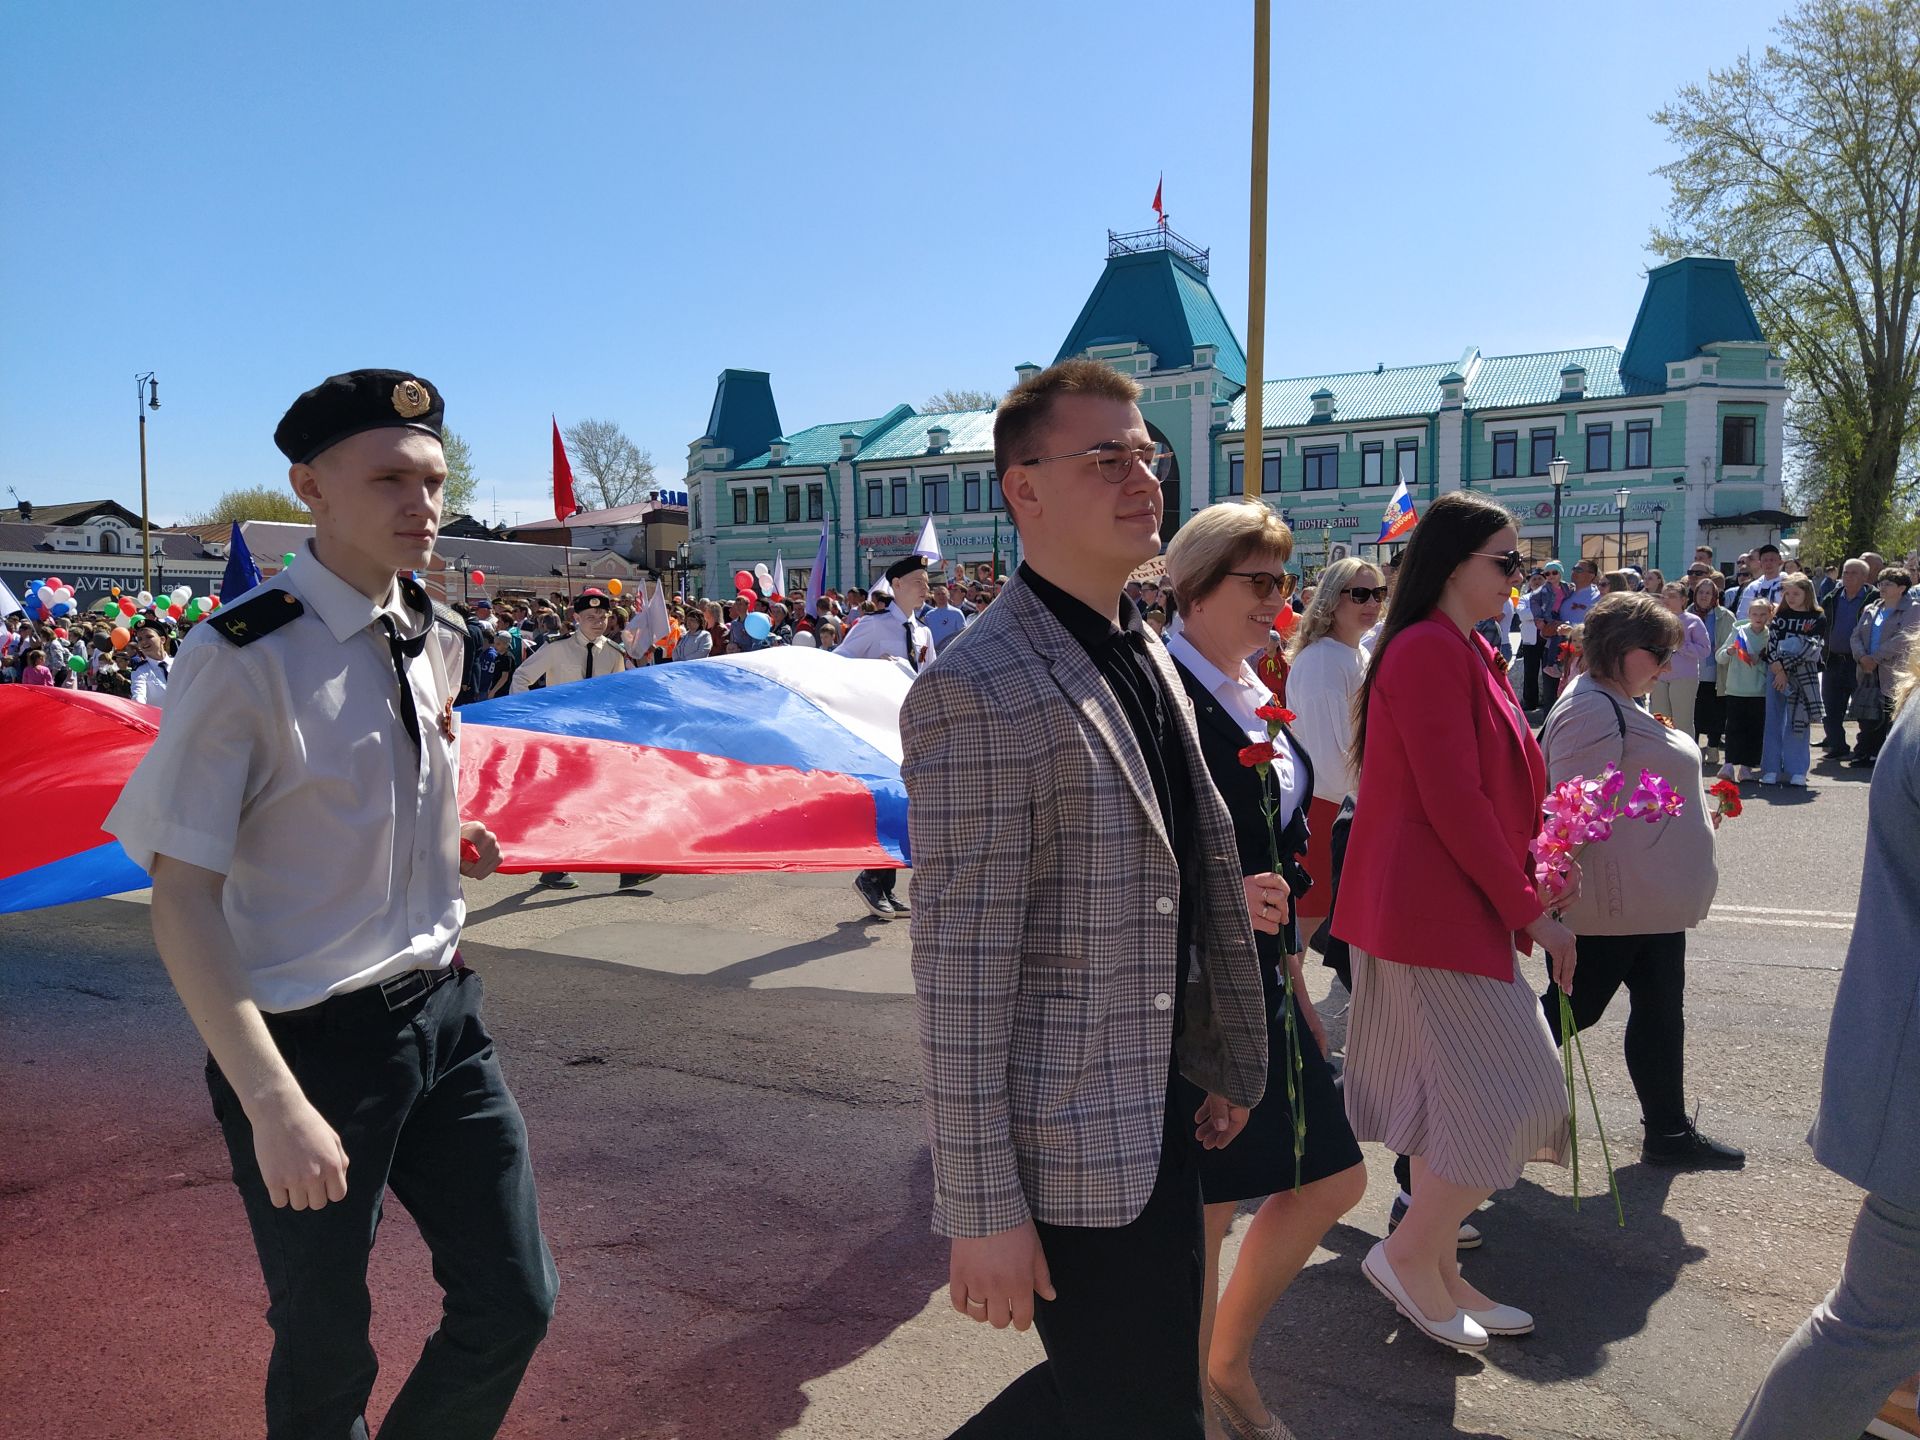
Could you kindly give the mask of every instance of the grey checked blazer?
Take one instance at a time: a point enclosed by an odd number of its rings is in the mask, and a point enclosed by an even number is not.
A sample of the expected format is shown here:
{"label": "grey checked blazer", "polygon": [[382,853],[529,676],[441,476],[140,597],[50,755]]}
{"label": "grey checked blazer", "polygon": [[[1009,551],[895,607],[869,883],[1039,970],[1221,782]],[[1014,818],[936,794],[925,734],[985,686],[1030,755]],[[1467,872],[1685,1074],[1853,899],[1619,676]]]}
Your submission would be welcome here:
{"label": "grey checked blazer", "polygon": [[[1120,704],[1086,653],[1033,591],[1018,579],[916,679],[900,713],[914,876],[911,932],[926,1114],[935,1173],[934,1230],[951,1237],[982,1237],[1034,1218],[1055,1225],[1115,1227],[1135,1220],[1153,1187],[1159,1161],[1172,1034],[1180,878],[1143,757]],[[1202,759],[1190,703],[1166,651],[1151,637],[1147,649],[1173,707],[1192,775],[1206,887],[1195,908],[1198,969],[1187,989],[1178,1066],[1199,1087],[1250,1107],[1262,1098],[1267,1062],[1263,998],[1232,823]]]}

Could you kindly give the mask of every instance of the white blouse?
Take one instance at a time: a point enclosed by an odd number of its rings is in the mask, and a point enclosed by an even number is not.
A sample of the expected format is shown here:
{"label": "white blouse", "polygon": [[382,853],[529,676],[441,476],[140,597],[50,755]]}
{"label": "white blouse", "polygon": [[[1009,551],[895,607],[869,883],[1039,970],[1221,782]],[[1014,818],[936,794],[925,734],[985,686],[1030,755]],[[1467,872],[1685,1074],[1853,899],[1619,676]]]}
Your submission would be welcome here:
{"label": "white blouse", "polygon": [[1363,681],[1368,661],[1367,649],[1348,646],[1329,634],[1307,646],[1294,661],[1287,680],[1287,706],[1297,714],[1292,728],[1315,767],[1315,792],[1336,805],[1357,790],[1357,779],[1348,754],[1353,738],[1352,705]]}
{"label": "white blouse", "polygon": [[[1258,718],[1255,710],[1273,700],[1273,695],[1248,662],[1242,660],[1238,676],[1228,676],[1197,650],[1182,631],[1177,631],[1166,638],[1166,650],[1203,684],[1253,742],[1268,739],[1266,722]],[[1286,733],[1275,737],[1275,755],[1272,767],[1280,797],[1280,809],[1276,821],[1277,830],[1285,830],[1300,805],[1300,789],[1295,758]]]}

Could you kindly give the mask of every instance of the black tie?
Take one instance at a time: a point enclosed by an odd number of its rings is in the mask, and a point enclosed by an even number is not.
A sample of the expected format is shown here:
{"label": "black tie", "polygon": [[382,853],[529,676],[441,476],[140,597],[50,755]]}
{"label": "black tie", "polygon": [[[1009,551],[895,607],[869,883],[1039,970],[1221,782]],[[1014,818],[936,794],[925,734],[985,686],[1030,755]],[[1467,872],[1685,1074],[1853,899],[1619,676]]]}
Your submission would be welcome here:
{"label": "black tie", "polygon": [[406,661],[419,655],[425,647],[426,633],[412,639],[401,639],[392,618],[382,614],[380,621],[385,631],[397,676],[403,723],[418,752],[421,744],[420,725],[414,697],[407,675]]}
{"label": "black tie", "polygon": [[913,626],[909,620],[904,626],[906,641],[906,657],[911,668],[917,673],[919,667],[914,643]]}
{"label": "black tie", "polygon": [[594,656],[597,642],[589,641],[586,648],[586,657],[584,678],[592,678],[594,673]]}

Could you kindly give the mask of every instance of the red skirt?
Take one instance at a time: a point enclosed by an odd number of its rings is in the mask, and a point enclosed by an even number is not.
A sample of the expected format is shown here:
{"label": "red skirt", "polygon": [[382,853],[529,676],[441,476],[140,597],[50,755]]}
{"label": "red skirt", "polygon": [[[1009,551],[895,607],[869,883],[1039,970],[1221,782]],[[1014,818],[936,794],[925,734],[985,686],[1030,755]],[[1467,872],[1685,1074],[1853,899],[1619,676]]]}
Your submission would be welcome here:
{"label": "red skirt", "polygon": [[1332,899],[1332,829],[1340,810],[1340,803],[1328,800],[1316,794],[1309,803],[1308,822],[1311,837],[1304,865],[1313,882],[1312,890],[1296,901],[1296,916],[1300,922],[1301,936],[1303,943],[1329,912]]}

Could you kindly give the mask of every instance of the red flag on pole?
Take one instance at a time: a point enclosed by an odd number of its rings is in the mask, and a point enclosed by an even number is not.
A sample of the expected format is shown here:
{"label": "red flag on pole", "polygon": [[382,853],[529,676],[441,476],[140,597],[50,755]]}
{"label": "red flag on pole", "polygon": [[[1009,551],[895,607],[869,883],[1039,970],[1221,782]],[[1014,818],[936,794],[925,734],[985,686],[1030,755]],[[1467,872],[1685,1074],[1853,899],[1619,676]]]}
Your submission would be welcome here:
{"label": "red flag on pole", "polygon": [[1163,207],[1163,194],[1164,178],[1162,174],[1154,195],[1152,206],[1158,217],[1158,224],[1163,228],[1166,224],[1166,217]]}
{"label": "red flag on pole", "polygon": [[556,418],[553,421],[553,490],[556,518],[563,520],[580,509],[575,499],[572,473]]}

